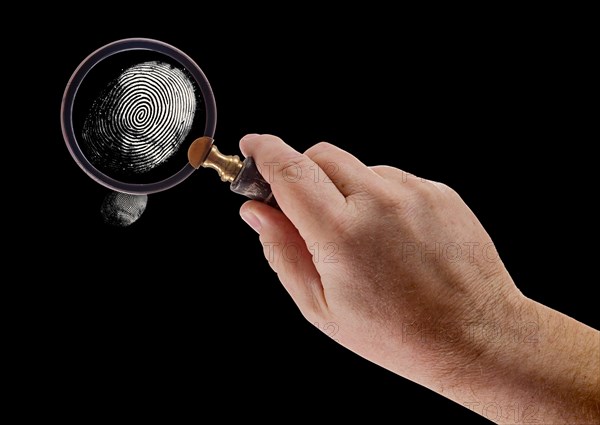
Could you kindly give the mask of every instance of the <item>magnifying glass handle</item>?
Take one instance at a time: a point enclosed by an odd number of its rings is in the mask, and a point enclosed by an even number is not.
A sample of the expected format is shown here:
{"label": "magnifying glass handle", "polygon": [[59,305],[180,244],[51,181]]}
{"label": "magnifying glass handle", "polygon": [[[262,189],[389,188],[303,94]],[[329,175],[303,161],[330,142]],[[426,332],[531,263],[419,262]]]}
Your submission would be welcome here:
{"label": "magnifying glass handle", "polygon": [[277,203],[272,193],[270,185],[262,176],[259,171],[254,160],[249,156],[242,163],[237,155],[223,155],[214,144],[214,140],[210,137],[204,136],[195,140],[190,146],[188,150],[188,158],[190,165],[196,169],[200,167],[211,168],[217,171],[220,177],[223,182],[230,182],[230,187],[233,192],[243,195],[251,199],[260,201],[276,208],[279,208]]}
{"label": "magnifying glass handle", "polygon": [[243,195],[251,199],[263,202],[275,208],[279,208],[277,203],[272,193],[270,185],[262,176],[258,170],[255,162],[252,157],[248,157],[243,161],[241,169],[235,178],[231,183],[230,187],[233,192]]}

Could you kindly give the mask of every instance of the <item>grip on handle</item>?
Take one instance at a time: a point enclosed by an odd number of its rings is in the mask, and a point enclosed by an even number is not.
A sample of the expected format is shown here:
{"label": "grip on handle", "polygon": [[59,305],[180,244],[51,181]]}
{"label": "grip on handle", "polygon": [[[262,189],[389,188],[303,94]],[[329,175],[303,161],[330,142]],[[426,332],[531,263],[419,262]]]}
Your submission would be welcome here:
{"label": "grip on handle", "polygon": [[193,168],[198,169],[199,167],[212,168],[217,171],[222,181],[231,183],[230,187],[233,192],[243,195],[251,199],[261,201],[275,208],[279,208],[277,203],[273,195],[269,184],[261,175],[254,161],[251,157],[246,158],[242,163],[237,155],[225,155],[221,153],[213,143],[213,139],[207,136],[203,136],[195,140],[190,146],[188,150],[188,157],[189,163]]}
{"label": "grip on handle", "polygon": [[235,178],[231,183],[230,187],[233,192],[243,195],[251,199],[263,202],[275,208],[279,208],[277,203],[272,193],[270,185],[262,176],[258,170],[255,162],[252,157],[248,157],[243,162],[241,169]]}

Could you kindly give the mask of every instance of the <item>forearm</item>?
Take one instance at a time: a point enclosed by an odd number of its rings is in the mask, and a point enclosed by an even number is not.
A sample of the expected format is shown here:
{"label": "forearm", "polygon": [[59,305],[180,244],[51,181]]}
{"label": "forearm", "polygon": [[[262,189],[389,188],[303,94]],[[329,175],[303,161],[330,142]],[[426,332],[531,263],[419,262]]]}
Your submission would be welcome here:
{"label": "forearm", "polygon": [[599,332],[560,313],[531,300],[524,299],[519,311],[503,321],[495,334],[472,334],[469,343],[472,347],[462,348],[458,356],[464,356],[465,363],[460,366],[449,368],[440,378],[433,389],[445,396],[499,424],[537,423],[546,425],[555,424],[600,424],[600,336]]}

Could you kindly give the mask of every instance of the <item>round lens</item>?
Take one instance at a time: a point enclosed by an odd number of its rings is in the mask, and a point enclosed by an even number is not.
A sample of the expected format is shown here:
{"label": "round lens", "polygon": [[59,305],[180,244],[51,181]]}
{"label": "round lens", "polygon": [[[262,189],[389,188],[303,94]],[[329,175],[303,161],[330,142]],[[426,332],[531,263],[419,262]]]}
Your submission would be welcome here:
{"label": "round lens", "polygon": [[90,55],[75,72],[65,92],[62,111],[63,132],[70,151],[80,166],[93,178],[113,190],[137,194],[164,190],[182,181],[192,173],[193,169],[187,162],[187,149],[193,140],[203,135],[213,137],[216,124],[216,109],[210,85],[199,67],[187,56],[173,47],[154,40],[140,39],[128,39],[107,45]]}

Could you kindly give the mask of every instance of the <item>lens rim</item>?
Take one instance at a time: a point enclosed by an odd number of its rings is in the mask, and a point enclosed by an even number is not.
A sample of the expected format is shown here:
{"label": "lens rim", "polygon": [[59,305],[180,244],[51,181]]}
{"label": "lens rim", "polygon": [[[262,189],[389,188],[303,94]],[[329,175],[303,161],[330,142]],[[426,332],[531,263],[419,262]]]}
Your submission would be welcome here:
{"label": "lens rim", "polygon": [[78,165],[87,175],[100,184],[112,190],[133,194],[150,194],[166,190],[180,183],[192,174],[195,169],[188,162],[183,168],[173,175],[161,181],[141,184],[121,182],[110,177],[97,169],[85,156],[77,141],[73,123],[73,108],[78,89],[88,73],[100,62],[113,55],[132,50],[147,50],[161,53],[180,63],[192,75],[201,91],[205,103],[206,115],[204,136],[214,137],[216,126],[216,105],[212,89],[205,75],[198,65],[186,54],[173,46],[158,40],[145,38],[127,38],[110,43],[96,50],[83,60],[74,72],[66,86],[61,105],[61,126],[64,139],[70,154]]}

